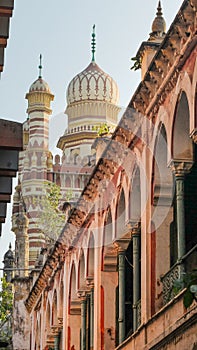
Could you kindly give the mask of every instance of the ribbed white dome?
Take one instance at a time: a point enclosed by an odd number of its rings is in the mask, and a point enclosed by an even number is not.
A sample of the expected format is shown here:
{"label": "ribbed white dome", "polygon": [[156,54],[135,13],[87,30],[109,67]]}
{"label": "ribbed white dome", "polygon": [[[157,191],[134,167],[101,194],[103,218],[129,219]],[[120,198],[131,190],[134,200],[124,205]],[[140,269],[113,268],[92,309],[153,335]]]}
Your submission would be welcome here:
{"label": "ribbed white dome", "polygon": [[49,86],[42,78],[38,78],[37,80],[33,82],[33,83],[30,87],[29,92],[40,91],[51,93]]}
{"label": "ribbed white dome", "polygon": [[93,61],[92,61],[85,70],[75,76],[71,81],[68,87],[67,92],[67,102],[68,106],[76,102],[89,101],[89,100],[94,101],[101,101],[111,103],[116,105],[119,101],[119,92],[117,84],[110,76],[106,73]]}

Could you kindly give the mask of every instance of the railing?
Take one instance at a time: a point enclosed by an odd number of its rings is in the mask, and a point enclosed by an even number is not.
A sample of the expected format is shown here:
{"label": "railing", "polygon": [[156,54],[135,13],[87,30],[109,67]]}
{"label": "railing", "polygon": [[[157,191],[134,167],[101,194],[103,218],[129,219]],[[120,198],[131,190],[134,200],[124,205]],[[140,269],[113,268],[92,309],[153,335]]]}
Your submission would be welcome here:
{"label": "railing", "polygon": [[173,290],[175,280],[176,280],[179,278],[180,274],[180,264],[175,264],[175,265],[171,267],[171,268],[161,279],[161,280],[163,284],[163,303],[164,305],[174,298],[175,294],[174,289]]}
{"label": "railing", "polygon": [[71,129],[67,128],[65,132],[65,135],[74,133],[86,131],[86,132],[90,131],[88,132],[93,132],[97,133],[97,130],[96,130],[94,125],[80,125],[82,126],[78,126]]}
{"label": "railing", "polygon": [[[173,299],[176,293],[175,292],[174,284],[176,280],[181,279],[181,278],[185,272],[186,273],[190,272],[195,268],[197,267],[197,244],[178,261],[174,264],[166,274],[161,277],[161,279],[163,286],[163,303],[164,305],[170,301],[172,299]],[[184,284],[183,287],[184,289]]]}

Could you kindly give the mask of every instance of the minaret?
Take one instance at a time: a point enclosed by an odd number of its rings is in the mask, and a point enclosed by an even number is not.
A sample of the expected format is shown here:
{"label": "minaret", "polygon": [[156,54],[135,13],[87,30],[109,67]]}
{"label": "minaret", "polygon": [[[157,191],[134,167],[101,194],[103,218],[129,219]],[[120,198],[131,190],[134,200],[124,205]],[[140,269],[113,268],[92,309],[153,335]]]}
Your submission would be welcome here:
{"label": "minaret", "polygon": [[42,57],[40,54],[39,74],[38,78],[31,86],[26,96],[28,103],[27,114],[28,112],[28,127],[25,123],[24,132],[24,142],[28,141],[28,145],[25,145],[26,149],[23,158],[23,166],[20,172],[21,189],[23,201],[21,204],[24,207],[19,209],[21,213],[24,209],[27,213],[29,223],[28,228],[29,250],[29,267],[33,268],[38,255],[41,248],[45,246],[45,239],[44,234],[38,227],[37,220],[38,222],[38,214],[40,209],[37,200],[41,198],[45,193],[45,189],[47,178],[48,160],[51,156],[49,150],[49,116],[52,112],[50,105],[54,98],[47,83],[42,79]]}
{"label": "minaret", "polygon": [[156,16],[152,24],[152,31],[149,35],[149,37],[148,41],[143,41],[136,55],[137,60],[140,62],[141,68],[141,75],[142,79],[143,79],[152,60],[159,47],[165,36],[166,28],[166,23],[162,15],[162,12],[161,1],[159,1],[158,4]]}
{"label": "minaret", "polygon": [[13,278],[14,268],[14,254],[12,250],[11,243],[9,245],[9,250],[5,253],[3,263],[4,264],[3,273],[5,277],[7,282],[11,282],[12,278]]}

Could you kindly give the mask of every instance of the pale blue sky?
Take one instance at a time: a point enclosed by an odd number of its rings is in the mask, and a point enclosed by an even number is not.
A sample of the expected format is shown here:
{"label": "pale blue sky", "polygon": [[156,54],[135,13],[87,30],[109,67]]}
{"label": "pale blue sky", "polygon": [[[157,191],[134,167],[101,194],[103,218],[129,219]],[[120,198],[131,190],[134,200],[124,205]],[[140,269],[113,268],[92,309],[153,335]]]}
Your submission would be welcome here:
{"label": "pale blue sky", "polygon": [[[27,106],[25,95],[31,84],[38,76],[39,53],[43,54],[43,77],[48,83],[55,96],[55,100],[52,104],[53,114],[51,118],[53,122],[53,140],[55,145],[57,136],[63,134],[66,123],[66,117],[62,116],[66,105],[65,95],[68,84],[71,79],[88,65],[91,59],[91,49],[90,49],[92,25],[96,23],[96,61],[102,69],[111,75],[118,84],[120,92],[120,106],[125,108],[140,81],[140,73],[129,70],[132,64],[130,60],[136,53],[142,41],[147,40],[151,31],[152,22],[156,14],[158,0],[143,0],[139,1],[129,0],[101,0],[97,1],[89,0],[59,0],[55,2],[51,0],[36,0],[32,1],[22,0],[15,0],[15,7],[11,21],[10,36],[5,54],[5,67],[0,79],[0,118],[22,122],[27,118],[26,111]],[[182,3],[182,0],[162,0],[163,13],[168,29]],[[10,215],[8,215],[0,240],[0,265],[3,253],[8,249],[9,241],[14,242],[14,236],[10,231]]]}

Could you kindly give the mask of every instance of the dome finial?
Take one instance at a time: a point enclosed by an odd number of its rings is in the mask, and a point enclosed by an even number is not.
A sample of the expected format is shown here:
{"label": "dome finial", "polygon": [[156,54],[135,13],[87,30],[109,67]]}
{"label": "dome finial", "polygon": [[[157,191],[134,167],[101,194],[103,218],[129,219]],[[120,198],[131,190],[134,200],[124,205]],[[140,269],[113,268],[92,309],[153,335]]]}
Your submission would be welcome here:
{"label": "dome finial", "polygon": [[92,48],[92,62],[95,62],[95,50],[96,44],[95,35],[96,37],[95,30],[95,24],[93,25],[92,40],[91,44]]}
{"label": "dome finial", "polygon": [[166,25],[165,21],[163,17],[161,3],[161,1],[159,0],[157,10],[156,16],[152,24],[152,34],[151,32],[149,41],[150,40],[154,41],[156,39],[162,39],[164,37],[166,29]]}
{"label": "dome finial", "polygon": [[158,6],[157,9],[157,14],[155,15],[159,16],[162,16],[162,12],[161,1],[159,0]]}
{"label": "dome finial", "polygon": [[42,55],[40,54],[39,58],[40,62],[39,67],[38,65],[39,71],[39,78],[38,76],[39,79],[42,78]]}

